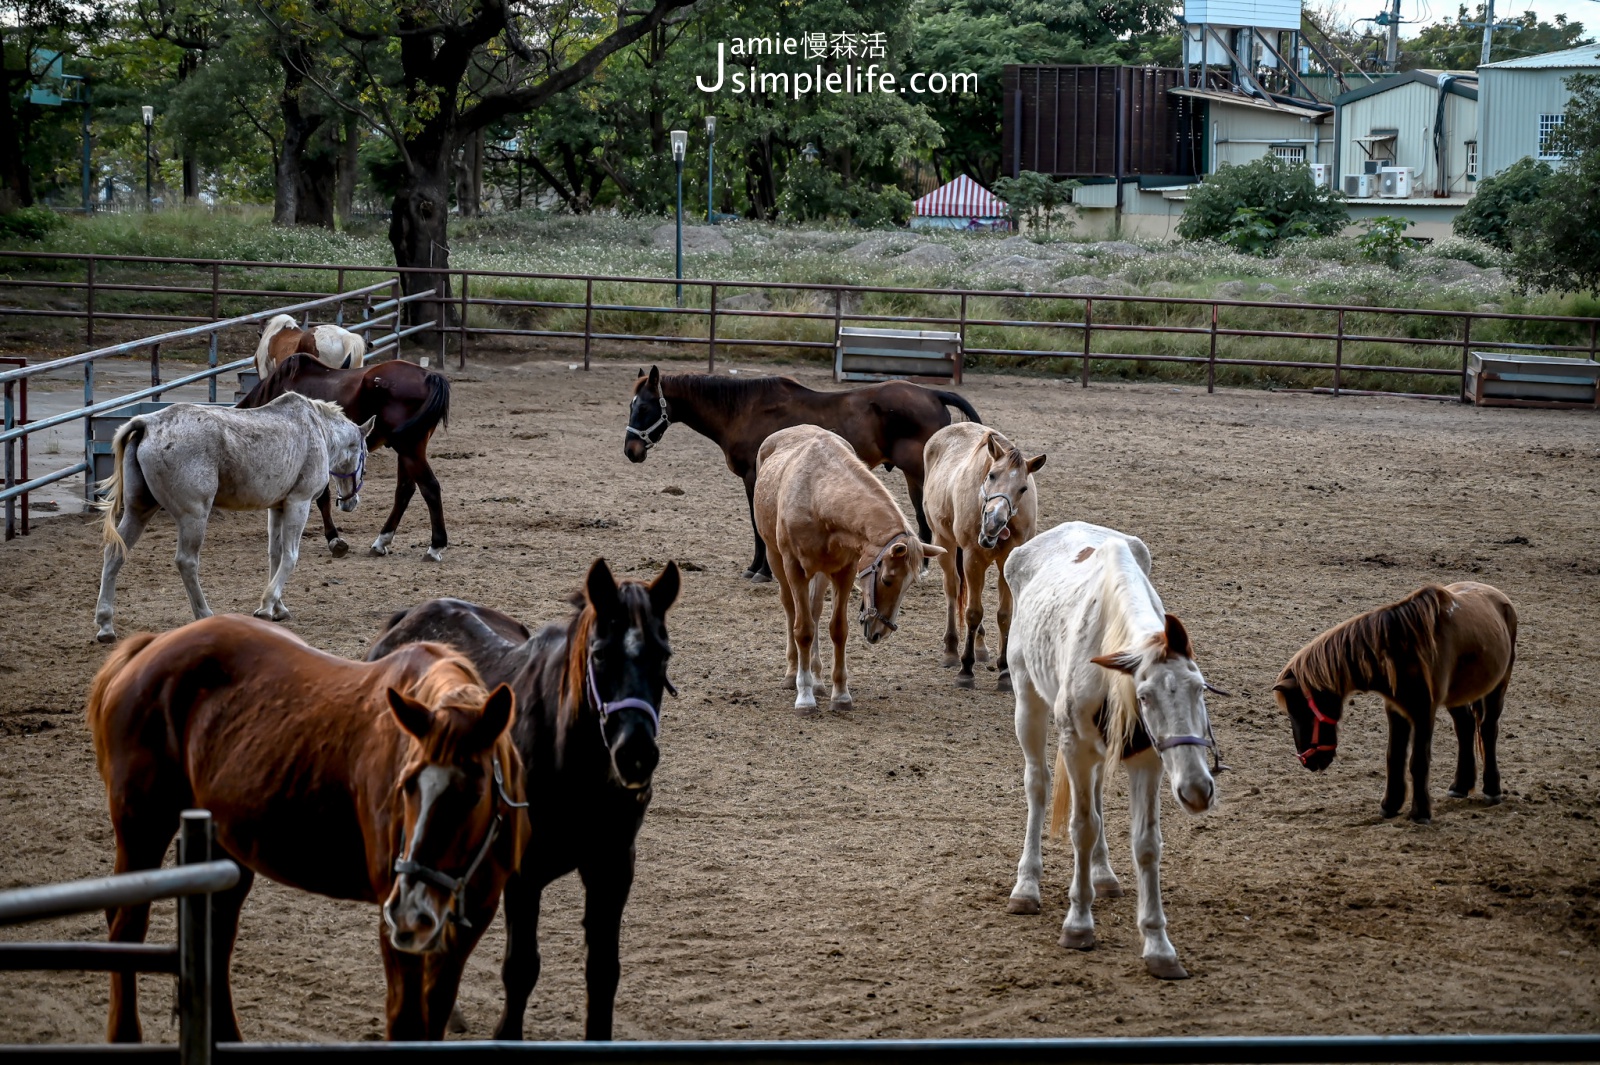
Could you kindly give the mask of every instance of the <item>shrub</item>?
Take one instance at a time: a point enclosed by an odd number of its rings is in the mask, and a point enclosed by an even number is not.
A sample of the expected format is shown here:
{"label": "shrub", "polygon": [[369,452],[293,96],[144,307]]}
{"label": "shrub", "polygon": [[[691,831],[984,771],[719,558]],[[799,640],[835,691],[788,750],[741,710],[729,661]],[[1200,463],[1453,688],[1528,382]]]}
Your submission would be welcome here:
{"label": "shrub", "polygon": [[1002,178],[994,182],[994,194],[1008,203],[1014,222],[1026,221],[1030,230],[1041,229],[1047,238],[1050,234],[1052,223],[1059,215],[1065,212],[1064,226],[1069,229],[1075,220],[1070,212],[1072,190],[1081,186],[1080,182],[1073,180],[1057,180],[1039,172],[1024,171],[1014,178]]}
{"label": "shrub", "polygon": [[904,224],[910,215],[914,201],[910,195],[896,186],[873,189],[861,184],[846,187],[837,172],[822,166],[803,164],[789,170],[777,205],[780,218],[789,222],[849,220],[868,228]]}
{"label": "shrub", "polygon": [[[1349,220],[1339,193],[1314,183],[1309,167],[1268,156],[1241,166],[1226,165],[1191,192],[1177,233],[1188,240],[1214,240],[1237,245],[1241,239],[1258,247],[1260,255],[1270,252],[1286,239],[1330,235],[1338,232]],[[1269,229],[1270,235],[1257,241],[1252,237],[1236,236],[1232,242],[1227,237],[1239,227]]]}
{"label": "shrub", "polygon": [[1532,203],[1538,199],[1541,191],[1553,172],[1549,164],[1525,157],[1500,174],[1479,182],[1476,193],[1452,222],[1452,230],[1458,236],[1477,239],[1503,251],[1509,251],[1512,245],[1510,228],[1512,211],[1519,206]]}
{"label": "shrub", "polygon": [[66,225],[66,219],[46,207],[34,206],[21,208],[0,215],[0,241],[26,240],[31,241],[40,240],[52,231]]}
{"label": "shrub", "polygon": [[1595,193],[1600,187],[1600,75],[1577,75],[1564,82],[1571,93],[1564,122],[1555,135],[1554,149],[1564,157],[1560,167],[1540,187],[1536,200],[1513,207],[1510,219],[1513,253],[1512,271],[1520,286],[1600,294],[1600,202]]}
{"label": "shrub", "polygon": [[1357,239],[1357,243],[1366,259],[1396,268],[1402,260],[1406,251],[1416,247],[1416,241],[1404,236],[1405,231],[1413,225],[1413,221],[1395,216],[1378,216],[1363,222],[1365,234]]}

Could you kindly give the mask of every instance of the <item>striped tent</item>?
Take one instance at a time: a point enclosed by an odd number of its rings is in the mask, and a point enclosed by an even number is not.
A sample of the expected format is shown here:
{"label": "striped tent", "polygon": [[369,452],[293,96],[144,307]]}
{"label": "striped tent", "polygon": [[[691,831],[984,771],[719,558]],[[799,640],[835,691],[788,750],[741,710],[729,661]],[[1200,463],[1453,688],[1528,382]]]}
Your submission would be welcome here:
{"label": "striped tent", "polygon": [[915,201],[911,221],[912,228],[1009,229],[1009,208],[1007,204],[963,173],[952,181]]}

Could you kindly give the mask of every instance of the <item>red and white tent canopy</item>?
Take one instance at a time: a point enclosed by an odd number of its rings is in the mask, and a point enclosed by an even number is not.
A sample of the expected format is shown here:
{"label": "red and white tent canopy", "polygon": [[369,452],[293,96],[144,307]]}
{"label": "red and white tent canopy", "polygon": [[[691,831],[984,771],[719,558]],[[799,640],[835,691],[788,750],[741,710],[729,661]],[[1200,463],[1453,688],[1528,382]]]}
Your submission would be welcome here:
{"label": "red and white tent canopy", "polygon": [[951,182],[916,200],[913,212],[915,216],[934,217],[991,218],[1004,217],[1010,209],[1005,202],[963,173]]}

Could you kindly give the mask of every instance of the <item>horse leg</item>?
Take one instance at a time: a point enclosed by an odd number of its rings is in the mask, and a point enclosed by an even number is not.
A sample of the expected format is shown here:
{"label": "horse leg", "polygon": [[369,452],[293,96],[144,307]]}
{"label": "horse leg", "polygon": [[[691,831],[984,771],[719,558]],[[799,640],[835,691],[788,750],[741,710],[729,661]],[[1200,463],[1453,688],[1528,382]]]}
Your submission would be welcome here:
{"label": "horse leg", "polygon": [[194,619],[198,620],[212,616],[212,612],[208,605],[198,580],[198,563],[212,503],[208,499],[201,509],[174,514],[177,521],[177,545],[175,563],[185,586]]}
{"label": "horse leg", "polygon": [[802,568],[793,560],[784,558],[779,561],[784,571],[784,578],[790,584],[793,607],[791,618],[791,638],[795,653],[794,663],[796,667],[795,684],[797,696],[794,706],[799,710],[813,710],[817,707],[814,691],[816,679],[814,670],[816,625],[811,610],[809,582]]}
{"label": "horse leg", "polygon": [[427,460],[424,444],[418,446],[414,455],[401,457],[401,465],[408,466],[408,473],[421,492],[429,513],[431,532],[430,548],[424,554],[424,561],[441,562],[448,543],[444,520],[440,485]]}
{"label": "horse leg", "polygon": [[998,590],[998,602],[996,618],[999,634],[997,665],[998,670],[997,691],[1005,692],[1011,690],[1011,680],[1008,663],[1008,645],[1013,603],[1012,593],[1004,574],[1004,559],[997,562]]}
{"label": "horse leg", "polygon": [[1110,864],[1109,853],[1105,831],[1104,796],[1106,769],[1104,761],[1099,761],[1092,767],[1094,803],[1099,829],[1090,854],[1091,879],[1096,898],[1122,897],[1124,892],[1120,882]]}
{"label": "horse leg", "polygon": [[1142,956],[1150,974],[1161,979],[1186,979],[1189,975],[1179,961],[1175,949],[1168,938],[1160,887],[1160,862],[1162,850],[1159,795],[1162,773],[1161,757],[1152,749],[1148,749],[1124,762],[1129,775],[1131,846],[1138,884],[1138,921],[1143,940]]}
{"label": "horse leg", "polygon": [[1391,818],[1398,815],[1404,803],[1406,792],[1405,773],[1407,749],[1411,733],[1411,724],[1406,717],[1391,707],[1386,707],[1389,726],[1389,734],[1386,767],[1386,787],[1380,810],[1384,818]]}
{"label": "horse leg", "polygon": [[742,575],[754,583],[767,583],[774,579],[774,571],[770,562],[768,548],[762,538],[756,523],[753,502],[753,497],[756,480],[756,473],[754,469],[743,475],[754,540],[754,555],[749,568]]}
{"label": "horse leg", "polygon": [[345,541],[336,526],[333,517],[330,491],[325,488],[317,498],[316,503],[323,522],[323,529],[327,545],[333,557],[343,557],[349,552],[349,544]]}
{"label": "horse leg", "polygon": [[609,860],[578,868],[585,890],[585,912],[583,920],[586,943],[586,961],[585,976],[587,993],[585,1039],[589,1041],[608,1041],[612,1039],[614,1006],[620,975],[620,927],[634,875],[631,851],[620,860]]}
{"label": "horse leg", "polygon": [[393,507],[379,534],[370,547],[370,554],[374,556],[384,556],[388,554],[397,528],[417,487],[409,472],[407,464],[402,460],[397,463],[397,482]]}
{"label": "horse leg", "polygon": [[103,551],[103,566],[100,590],[95,617],[98,626],[97,641],[104,643],[113,642],[116,638],[113,624],[116,581],[128,553],[139,540],[149,521],[159,507],[154,500],[147,497],[136,499],[125,481],[124,500],[124,511],[116,529],[124,544],[124,550],[117,550],[115,544],[108,544]]}
{"label": "horse leg", "polygon": [[238,862],[240,877],[234,887],[212,895],[212,1007],[215,1042],[243,1042],[232,998],[230,976],[231,959],[235,946],[241,909],[252,887],[255,873]]}
{"label": "horse leg", "polygon": [[[156,807],[142,815],[136,814],[125,806],[128,792],[120,786],[113,792],[113,817],[116,839],[115,874],[122,874],[158,868],[178,828],[180,803],[167,808],[157,799],[152,805]],[[137,996],[137,976],[132,973],[112,972],[107,1041],[115,1043],[137,1043],[142,1039]],[[148,904],[108,909],[109,942],[142,943],[148,930],[150,908]]]}
{"label": "horse leg", "polygon": [[1464,798],[1469,795],[1476,781],[1476,765],[1474,745],[1476,740],[1478,712],[1482,706],[1480,702],[1464,706],[1448,708],[1458,742],[1458,761],[1454,780],[1447,793],[1451,798]]}
{"label": "horse leg", "polygon": [[1482,746],[1484,764],[1482,789],[1485,800],[1490,804],[1497,804],[1504,800],[1497,757],[1498,727],[1503,708],[1506,690],[1509,682],[1509,677],[1481,700],[1482,716],[1478,723],[1479,735]]}
{"label": "horse leg", "polygon": [[455,1008],[461,980],[466,962],[488,925],[493,920],[495,907],[479,907],[467,914],[469,927],[457,925],[454,940],[446,950],[425,955],[423,967],[423,991],[426,1020],[427,1038],[436,1041],[443,1040],[452,1020],[459,1016]]}
{"label": "horse leg", "polygon": [[261,604],[253,614],[258,617],[279,621],[287,620],[291,615],[284,605],[282,599],[286,585],[297,564],[299,547],[305,525],[309,516],[310,500],[292,500],[269,510],[269,521],[276,531],[277,566],[262,596]]}
{"label": "horse leg", "polygon": [[543,888],[533,878],[515,873],[507,883],[503,896],[506,927],[506,950],[502,965],[502,979],[505,995],[505,1004],[493,1036],[495,1040],[522,1040],[524,1018],[528,1001],[540,975],[541,962],[538,943],[538,925]]}
{"label": "horse leg", "polygon": [[947,550],[938,559],[943,576],[943,584],[947,609],[947,626],[944,638],[941,666],[948,668],[957,666],[960,661],[958,650],[957,619],[962,609],[962,591],[959,564],[959,548],[952,542],[944,541],[937,544]]}
{"label": "horse leg", "polygon": [[781,557],[774,554],[774,558],[778,563],[775,570],[779,591],[779,595],[785,615],[785,632],[786,670],[784,687],[791,690],[795,688],[799,665],[798,653],[794,638],[796,627],[796,614],[797,604],[794,590],[790,585],[788,572]]}
{"label": "horse leg", "polygon": [[[820,621],[826,601],[826,591],[829,581],[827,575],[819,573],[811,578],[808,592],[813,632],[820,632]],[[822,666],[819,643],[814,642],[812,646],[811,664],[810,668],[813,675],[820,675]]]}
{"label": "horse leg", "polygon": [[1431,799],[1428,786],[1431,761],[1431,749],[1434,721],[1433,707],[1413,711],[1413,739],[1411,757],[1412,802],[1409,819],[1416,824],[1431,824]]}
{"label": "horse leg", "polygon": [[1024,785],[1028,809],[1023,849],[1017,870],[1017,878],[1006,910],[1011,914],[1036,915],[1041,911],[1042,834],[1047,794],[1048,764],[1046,758],[1046,740],[1050,707],[1020,670],[1015,693],[1014,728],[1024,759]]}
{"label": "horse leg", "polygon": [[[891,447],[890,461],[902,471],[906,479],[908,492],[916,516],[920,540],[925,543],[933,543],[931,530],[927,520],[924,505],[924,486],[925,472],[923,443],[914,439],[901,439]],[[929,561],[924,558],[924,570]]]}
{"label": "horse leg", "polygon": [[380,945],[386,980],[386,1038],[390,1041],[421,1041],[427,1039],[427,1031],[423,982],[424,963],[422,956],[398,950],[392,946],[385,925],[380,921]]}
{"label": "horse leg", "polygon": [[975,551],[965,553],[963,561],[963,581],[965,605],[966,640],[960,668],[956,680],[957,685],[964,688],[973,688],[975,684],[973,668],[976,657],[975,646],[978,630],[983,618],[982,594],[988,562]]}
{"label": "horse leg", "polygon": [[[838,712],[853,709],[853,698],[848,688],[848,679],[846,663],[846,644],[848,633],[848,611],[851,574],[848,569],[834,575],[832,579],[834,598],[834,608],[830,626],[830,635],[833,646],[833,687],[830,708]],[[814,593],[819,608],[823,597],[823,587],[820,582]]]}
{"label": "horse leg", "polygon": [[1062,748],[1071,795],[1070,834],[1074,855],[1073,875],[1069,895],[1070,902],[1068,915],[1064,922],[1059,945],[1068,949],[1089,950],[1095,946],[1092,910],[1094,891],[1092,880],[1092,849],[1103,832],[1103,821],[1095,800],[1094,770],[1103,758],[1083,743],[1070,741]]}

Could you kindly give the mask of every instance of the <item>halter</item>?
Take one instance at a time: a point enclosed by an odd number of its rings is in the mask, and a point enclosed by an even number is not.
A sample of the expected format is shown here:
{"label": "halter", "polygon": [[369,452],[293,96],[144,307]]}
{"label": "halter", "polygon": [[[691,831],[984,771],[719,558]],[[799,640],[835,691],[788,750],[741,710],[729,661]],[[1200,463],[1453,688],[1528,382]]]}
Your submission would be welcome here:
{"label": "halter", "polygon": [[658,427],[663,435],[665,430],[670,424],[670,412],[668,403],[664,394],[664,385],[658,377],[657,384],[657,395],[660,412],[658,419],[648,427],[642,430],[636,428],[630,424],[626,428],[627,435],[638,437],[647,451],[660,442],[660,435],[653,441],[650,434],[655,433]]}
{"label": "halter", "polygon": [[[451,922],[465,929],[472,929],[470,921],[460,913],[461,897],[498,836],[504,818],[498,809],[482,843],[463,874],[457,879],[407,857],[396,859],[393,868],[394,873],[421,879],[450,893],[450,902],[447,917]],[[505,790],[503,774],[498,758],[491,763],[495,792],[491,798],[511,809],[527,809],[529,801],[514,802]],[[407,854],[414,850],[417,841],[414,837]]]}
{"label": "halter", "polygon": [[859,621],[864,624],[869,621],[876,619],[884,625],[892,632],[898,631],[898,627],[893,621],[878,610],[876,603],[876,588],[880,567],[883,560],[898,540],[910,536],[909,531],[903,530],[890,538],[879,552],[871,564],[856,575],[858,580],[871,574],[872,578],[863,590],[863,598]]}
{"label": "halter", "polygon": [[1007,530],[1010,520],[1017,514],[1017,507],[1015,502],[1009,494],[1002,492],[988,493],[980,485],[980,520],[982,512],[986,510],[989,503],[996,499],[1004,500],[1008,508],[1008,512],[1005,523],[1001,526],[1001,532],[997,534],[999,539],[1005,539],[1010,535]]}
{"label": "halter", "polygon": [[[364,445],[358,457],[355,473],[342,473],[330,470],[330,475],[341,482],[341,489],[337,502],[341,504],[347,500],[358,496],[364,483],[364,474],[366,451]],[[354,489],[345,494],[342,487],[345,482],[354,482]]]}
{"label": "halter", "polygon": [[1140,713],[1140,723],[1152,740],[1152,746],[1159,754],[1176,747],[1185,746],[1198,746],[1208,748],[1211,754],[1211,771],[1214,775],[1232,768],[1221,761],[1219,748],[1214,736],[1209,711],[1205,715],[1205,735],[1174,735],[1161,740],[1155,740],[1155,732],[1144,719],[1141,700]]}
{"label": "halter", "polygon": [[1298,752],[1297,756],[1302,765],[1306,765],[1313,754],[1325,751],[1331,753],[1336,753],[1336,742],[1325,744],[1320,742],[1320,730],[1322,725],[1337,726],[1339,719],[1328,716],[1318,708],[1309,690],[1305,692],[1306,702],[1314,717],[1313,732],[1311,739],[1311,746],[1302,751]]}
{"label": "halter", "polygon": [[[627,698],[608,702],[601,699],[595,678],[593,658],[591,654],[587,660],[586,678],[588,695],[591,702],[600,714],[602,727],[612,713],[629,708],[642,710],[647,713],[652,723],[652,740],[660,735],[660,709],[643,699]],[[675,689],[668,680],[665,688],[673,694],[677,694]]]}

